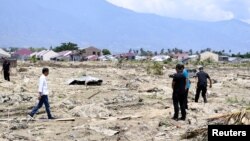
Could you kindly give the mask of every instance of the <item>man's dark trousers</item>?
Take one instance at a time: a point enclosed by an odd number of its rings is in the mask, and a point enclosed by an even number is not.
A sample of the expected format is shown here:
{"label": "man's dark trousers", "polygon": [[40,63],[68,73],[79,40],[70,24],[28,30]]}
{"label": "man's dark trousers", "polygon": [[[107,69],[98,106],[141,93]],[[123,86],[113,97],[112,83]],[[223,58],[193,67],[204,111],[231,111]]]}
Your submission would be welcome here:
{"label": "man's dark trousers", "polygon": [[207,101],[206,94],[207,90],[207,86],[203,85],[204,86],[200,85],[202,86],[198,86],[196,91],[195,102],[198,102],[201,90],[202,92],[202,97],[203,97],[205,104]]}
{"label": "man's dark trousers", "polygon": [[185,99],[184,103],[185,109],[188,109],[188,97],[189,89],[186,89],[185,95]]}
{"label": "man's dark trousers", "polygon": [[173,102],[175,114],[174,112],[174,118],[178,118],[179,112],[179,104],[180,106],[182,116],[182,118],[186,118],[185,102],[185,94],[178,94],[180,95],[176,94],[173,94]]}
{"label": "man's dark trousers", "polygon": [[32,116],[33,117],[36,113],[43,105],[44,103],[46,110],[47,114],[49,119],[52,118],[50,111],[50,107],[48,99],[48,96],[46,95],[42,95],[40,101],[39,99],[39,103],[33,108],[31,114],[30,112],[30,116]]}
{"label": "man's dark trousers", "polygon": [[4,79],[8,81],[10,81],[10,76],[9,71],[4,71]]}

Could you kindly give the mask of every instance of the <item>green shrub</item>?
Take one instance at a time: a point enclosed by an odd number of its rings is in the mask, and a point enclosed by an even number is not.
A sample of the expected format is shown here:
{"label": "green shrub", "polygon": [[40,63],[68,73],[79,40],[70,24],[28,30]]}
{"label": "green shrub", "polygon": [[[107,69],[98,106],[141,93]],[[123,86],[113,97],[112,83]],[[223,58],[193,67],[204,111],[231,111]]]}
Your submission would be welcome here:
{"label": "green shrub", "polygon": [[30,58],[30,62],[35,63],[37,62],[37,59],[35,55],[34,55]]}
{"label": "green shrub", "polygon": [[170,58],[168,59],[163,61],[164,64],[170,64],[172,61],[172,59]]}
{"label": "green shrub", "polygon": [[148,74],[159,75],[163,75],[163,65],[162,64],[158,62],[154,62],[153,65],[149,64],[147,68],[147,72]]}

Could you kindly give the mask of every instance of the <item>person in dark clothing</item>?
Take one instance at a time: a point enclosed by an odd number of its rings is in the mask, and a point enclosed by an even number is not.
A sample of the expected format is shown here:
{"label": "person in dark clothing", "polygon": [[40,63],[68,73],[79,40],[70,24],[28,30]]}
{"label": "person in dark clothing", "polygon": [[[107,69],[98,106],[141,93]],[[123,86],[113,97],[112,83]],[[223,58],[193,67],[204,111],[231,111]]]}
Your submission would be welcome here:
{"label": "person in dark clothing", "polygon": [[198,79],[196,94],[195,98],[195,102],[198,102],[200,94],[200,92],[202,92],[202,96],[204,100],[204,103],[207,103],[206,93],[207,91],[207,79],[209,79],[210,83],[210,88],[212,88],[212,82],[209,75],[205,72],[204,73],[203,68],[201,65],[199,68],[199,71],[196,75],[196,76]]}
{"label": "person in dark clothing", "polygon": [[186,118],[185,102],[186,83],[186,79],[184,75],[183,74],[183,69],[182,65],[178,64],[177,63],[176,68],[177,73],[175,74],[174,74],[172,83],[173,93],[172,97],[173,101],[174,109],[174,115],[172,119],[177,120],[178,120],[179,110],[179,104],[180,106],[182,117],[179,119],[183,120],[187,119]]}
{"label": "person in dark clothing", "polygon": [[4,59],[2,69],[4,75],[4,79],[8,81],[10,81],[10,62],[4,58],[3,61]]}
{"label": "person in dark clothing", "polygon": [[189,73],[187,69],[186,70],[184,65],[182,65],[183,71],[183,75],[185,76],[186,80],[186,86],[185,95],[185,99],[184,103],[185,105],[185,109],[188,109],[188,95],[191,84],[191,83],[189,79]]}

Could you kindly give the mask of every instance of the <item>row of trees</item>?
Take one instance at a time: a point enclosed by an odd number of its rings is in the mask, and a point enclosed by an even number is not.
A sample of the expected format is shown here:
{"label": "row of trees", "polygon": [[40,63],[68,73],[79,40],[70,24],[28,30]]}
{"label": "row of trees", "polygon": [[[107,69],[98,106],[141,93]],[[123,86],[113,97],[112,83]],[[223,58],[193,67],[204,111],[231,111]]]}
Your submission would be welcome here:
{"label": "row of trees", "polygon": [[[177,48],[167,49],[161,49],[159,52],[155,51],[146,50],[142,48],[134,50],[130,48],[129,53],[133,53],[138,55],[145,56],[163,55],[168,55],[172,53],[181,53],[186,52],[181,49]],[[196,54],[202,53],[208,51],[210,51],[216,53],[220,55],[226,55],[234,57],[249,58],[250,58],[250,51],[249,53],[241,54],[242,53],[235,54],[231,54],[232,51],[230,50],[229,49],[227,53],[225,50],[215,51],[210,48],[206,48],[195,52],[191,49],[189,51],[185,51],[191,55]],[[79,48],[77,44],[75,43],[69,42],[67,43],[61,43],[61,45],[54,48],[52,47],[50,47],[50,49],[56,51],[54,52],[59,52],[67,50],[78,50]],[[29,49],[34,52],[36,51],[38,51],[36,52],[47,49],[43,47],[38,48],[30,47]],[[103,55],[109,55],[111,54],[110,50],[106,49],[103,49],[102,51]],[[11,52],[14,52],[19,49],[17,48],[12,47],[7,50],[8,49],[4,49]]]}
{"label": "row of trees", "polygon": [[[78,45],[74,43],[69,42],[67,43],[63,43],[59,46],[58,46],[53,49],[55,52],[59,52],[69,50],[73,51],[71,50],[78,50],[79,49]],[[109,55],[112,53],[107,49],[103,49],[102,51],[103,55]]]}
{"label": "row of trees", "polygon": [[51,48],[56,52],[59,52],[67,50],[73,51],[71,50],[78,50],[78,48],[79,48],[77,44],[69,42],[67,43],[61,43],[61,45],[54,48],[55,49]]}
{"label": "row of trees", "polygon": [[190,55],[195,55],[195,54],[197,55],[204,52],[208,51],[213,52],[219,55],[235,56],[242,57],[246,57],[244,58],[248,57],[249,54],[247,53],[243,55],[242,56],[239,52],[236,56],[235,54],[230,54],[233,52],[230,50],[229,49],[227,53],[225,50],[223,50],[217,51],[213,50],[210,48],[203,49],[199,51],[194,51],[191,49],[187,51],[182,51],[184,50],[176,48],[170,49],[164,50],[166,49],[161,49],[160,52],[154,51],[154,52],[149,50],[145,50],[142,48],[139,50],[135,50],[131,49],[128,51],[139,55],[145,56],[162,55],[168,55],[172,53],[183,53],[185,52],[189,54]]}
{"label": "row of trees", "polygon": [[248,52],[244,54],[239,53],[237,54],[232,54],[232,57],[236,57],[245,58],[250,58],[250,52]]}

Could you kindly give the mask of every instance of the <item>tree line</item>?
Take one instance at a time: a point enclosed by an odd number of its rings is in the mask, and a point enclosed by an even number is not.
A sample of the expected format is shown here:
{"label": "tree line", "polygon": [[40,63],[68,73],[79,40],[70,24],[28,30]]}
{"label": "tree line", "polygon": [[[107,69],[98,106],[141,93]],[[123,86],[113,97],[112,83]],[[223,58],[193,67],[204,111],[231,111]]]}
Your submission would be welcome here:
{"label": "tree line", "polygon": [[[217,51],[213,50],[210,48],[202,49],[199,51],[195,51],[191,49],[190,49],[187,51],[185,51],[176,47],[174,48],[170,49],[161,49],[158,53],[158,51],[145,50],[144,48],[136,49],[129,49],[128,53],[133,53],[137,55],[146,56],[166,55],[168,55],[172,53],[176,54],[177,53],[187,53],[190,55],[197,55],[204,52],[208,51],[213,52],[219,55],[223,55],[227,56],[245,58],[250,58],[250,52],[249,52],[242,54],[240,52],[236,54],[233,54],[231,50],[226,51],[224,50]],[[79,50],[78,44],[70,42],[66,42],[68,43],[61,43],[60,45],[53,48],[51,45],[50,50],[52,50],[56,52],[59,52],[69,50]],[[46,50],[46,48],[44,47],[30,47],[29,49],[34,52],[38,52],[42,50]],[[9,52],[14,52],[18,50],[19,49],[15,47],[11,47],[8,49],[2,48],[5,50]],[[107,49],[103,49],[102,51],[103,55],[110,55],[111,53],[111,51]]]}

